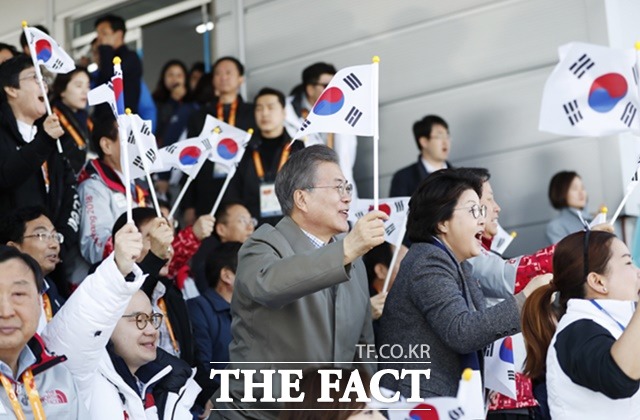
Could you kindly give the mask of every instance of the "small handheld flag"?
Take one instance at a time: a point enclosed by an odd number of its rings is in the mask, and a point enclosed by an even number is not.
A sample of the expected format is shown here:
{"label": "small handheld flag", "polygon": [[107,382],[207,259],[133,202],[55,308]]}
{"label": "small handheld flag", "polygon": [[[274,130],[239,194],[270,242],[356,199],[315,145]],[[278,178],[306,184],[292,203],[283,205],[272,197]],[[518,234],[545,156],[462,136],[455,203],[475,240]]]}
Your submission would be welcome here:
{"label": "small handheld flag", "polygon": [[545,85],[541,108],[539,130],[571,136],[603,136],[640,129],[640,116],[638,112],[640,101],[638,94],[638,71],[636,65],[636,52],[632,49],[616,49],[585,43],[570,43],[559,48],[560,61],[554,69]]}
{"label": "small handheld flag", "polygon": [[28,27],[26,21],[23,21],[23,28],[31,56],[34,61],[34,65],[41,64],[50,71],[54,73],[67,73],[75,69],[74,61],[54,39],[45,33],[38,29],[33,27]]}
{"label": "small handheld flag", "polygon": [[376,61],[372,64],[348,67],[337,72],[320,96],[307,116],[293,139],[298,139],[310,133],[332,132],[365,136],[375,136],[378,132],[377,109],[377,81],[374,74],[374,67],[378,65]]}
{"label": "small handheld flag", "polygon": [[498,224],[498,232],[493,239],[491,245],[491,250],[499,254],[503,254],[504,252],[516,237],[517,233],[513,231],[510,233],[505,230],[502,226]]}
{"label": "small handheld flag", "polygon": [[[51,115],[52,112],[40,67],[40,64],[44,65],[49,71],[56,73],[67,73],[75,69],[75,65],[73,61],[63,49],[59,47],[55,40],[43,32],[35,28],[31,28],[27,26],[27,22],[23,21],[22,26],[26,38],[38,83],[44,99],[47,115]],[[57,148],[59,153],[63,153],[62,146],[60,140],[56,139]]]}

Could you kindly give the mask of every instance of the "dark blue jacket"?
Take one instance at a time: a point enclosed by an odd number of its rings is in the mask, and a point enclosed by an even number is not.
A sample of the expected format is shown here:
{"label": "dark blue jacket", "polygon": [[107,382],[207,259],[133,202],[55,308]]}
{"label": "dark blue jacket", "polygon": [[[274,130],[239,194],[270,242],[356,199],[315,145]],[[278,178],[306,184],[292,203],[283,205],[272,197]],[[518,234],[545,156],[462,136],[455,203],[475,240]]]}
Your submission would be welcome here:
{"label": "dark blue jacket", "polygon": [[217,376],[214,380],[209,379],[210,369],[224,369],[229,361],[229,345],[232,339],[231,330],[231,323],[230,304],[223,299],[215,290],[208,288],[204,294],[189,300],[187,305],[193,328],[196,349],[195,351],[198,371],[195,378],[196,381],[203,389],[195,403],[203,405],[219,387],[219,381]]}

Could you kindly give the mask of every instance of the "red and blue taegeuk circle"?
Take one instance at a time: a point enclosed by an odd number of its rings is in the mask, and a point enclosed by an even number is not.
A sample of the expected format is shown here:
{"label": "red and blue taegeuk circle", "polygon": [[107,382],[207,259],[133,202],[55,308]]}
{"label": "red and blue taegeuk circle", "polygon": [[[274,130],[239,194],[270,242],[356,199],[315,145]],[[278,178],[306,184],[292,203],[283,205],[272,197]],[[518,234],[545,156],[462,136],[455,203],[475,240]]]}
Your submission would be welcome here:
{"label": "red and blue taegeuk circle", "polygon": [[410,411],[409,415],[409,419],[414,420],[439,420],[440,418],[436,407],[430,404],[425,403],[421,403],[414,407],[414,409]]}
{"label": "red and blue taegeuk circle", "polygon": [[52,47],[49,41],[45,39],[41,39],[36,41],[35,46],[36,55],[37,59],[46,62],[51,58],[52,54]]}
{"label": "red and blue taegeuk circle", "polygon": [[626,95],[628,88],[627,80],[621,75],[617,73],[608,73],[596,78],[592,84],[589,91],[588,102],[589,106],[596,112],[605,113],[613,109]]}
{"label": "red and blue taegeuk circle", "polygon": [[339,111],[344,104],[344,94],[339,88],[335,87],[330,87],[324,91],[317,101],[313,109],[313,113],[323,116],[327,116],[332,115]]}
{"label": "red and blue taegeuk circle", "polygon": [[217,151],[218,155],[227,160],[233,159],[237,154],[239,150],[237,143],[233,139],[229,138],[224,138],[218,142]]}
{"label": "red and blue taegeuk circle", "polygon": [[201,154],[201,150],[195,146],[186,146],[179,154],[179,163],[185,166],[190,166],[196,164]]}
{"label": "red and blue taegeuk circle", "polygon": [[511,337],[507,337],[502,343],[500,347],[499,354],[499,358],[504,362],[510,363],[514,363],[513,348],[512,341]]}

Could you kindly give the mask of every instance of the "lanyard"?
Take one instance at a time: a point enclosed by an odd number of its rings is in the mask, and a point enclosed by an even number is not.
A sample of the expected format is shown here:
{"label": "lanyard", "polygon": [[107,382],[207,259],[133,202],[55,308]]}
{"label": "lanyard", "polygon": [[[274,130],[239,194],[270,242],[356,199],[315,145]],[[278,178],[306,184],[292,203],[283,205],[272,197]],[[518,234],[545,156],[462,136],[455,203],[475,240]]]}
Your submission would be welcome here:
{"label": "lanyard", "polygon": [[605,309],[597,302],[594,300],[590,300],[591,303],[602,312],[606,315],[612,320],[620,327],[622,331],[625,331],[625,326],[618,321]]}
{"label": "lanyard", "polygon": [[[22,378],[33,413],[33,419],[38,420],[45,420],[46,416],[39,396],[31,369],[28,369],[23,373]],[[0,380],[8,396],[17,419],[20,420],[27,420],[23,410],[16,394],[10,380],[0,373]]]}
{"label": "lanyard", "polygon": [[[76,143],[79,149],[86,149],[86,144],[84,140],[62,112],[58,109],[54,107],[53,111],[58,115],[60,121],[64,128],[72,137]],[[89,126],[90,131],[92,126]]]}
{"label": "lanyard", "polygon": [[46,160],[45,160],[41,167],[45,186],[46,192],[48,195],[50,188],[50,181],[49,177],[48,164]]}
{"label": "lanyard", "polygon": [[176,339],[168,316],[165,302],[163,298],[159,298],[157,302],[159,308],[163,314],[164,319],[166,323],[167,329],[168,330],[171,342],[177,356],[179,353],[179,345]]}
{"label": "lanyard", "polygon": [[[231,103],[228,121],[226,121],[230,126],[235,126],[237,106],[238,106],[238,100],[236,96],[236,99]],[[218,102],[216,107],[217,113],[217,118],[222,121],[224,121],[224,105],[220,102]]]}
{"label": "lanyard", "polygon": [[141,187],[136,184],[134,184],[135,189],[134,190],[135,195],[137,200],[136,200],[139,207],[146,207],[145,195],[144,191]]}
{"label": "lanyard", "polygon": [[[257,176],[263,182],[265,174],[264,170],[261,157],[259,151],[254,149],[252,155]],[[288,143],[284,148],[281,154],[280,161],[277,169],[278,173],[286,161],[287,161],[290,154],[290,146]]]}
{"label": "lanyard", "polygon": [[46,317],[47,322],[51,321],[52,317],[53,317],[52,308],[51,302],[49,297],[45,292],[42,296],[43,301],[43,305]]}

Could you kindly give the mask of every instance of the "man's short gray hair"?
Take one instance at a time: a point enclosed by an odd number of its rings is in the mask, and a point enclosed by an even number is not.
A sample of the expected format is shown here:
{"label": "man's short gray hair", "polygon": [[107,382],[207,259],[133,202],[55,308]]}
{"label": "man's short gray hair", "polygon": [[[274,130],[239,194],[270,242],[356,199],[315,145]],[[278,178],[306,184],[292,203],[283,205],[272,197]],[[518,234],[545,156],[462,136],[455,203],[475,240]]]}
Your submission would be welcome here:
{"label": "man's short gray hair", "polygon": [[275,182],[275,191],[282,210],[285,215],[291,215],[294,205],[293,195],[296,190],[306,189],[314,186],[317,168],[320,163],[326,162],[339,164],[338,156],[335,151],[323,145],[313,145],[292,154],[291,156],[278,173]]}

